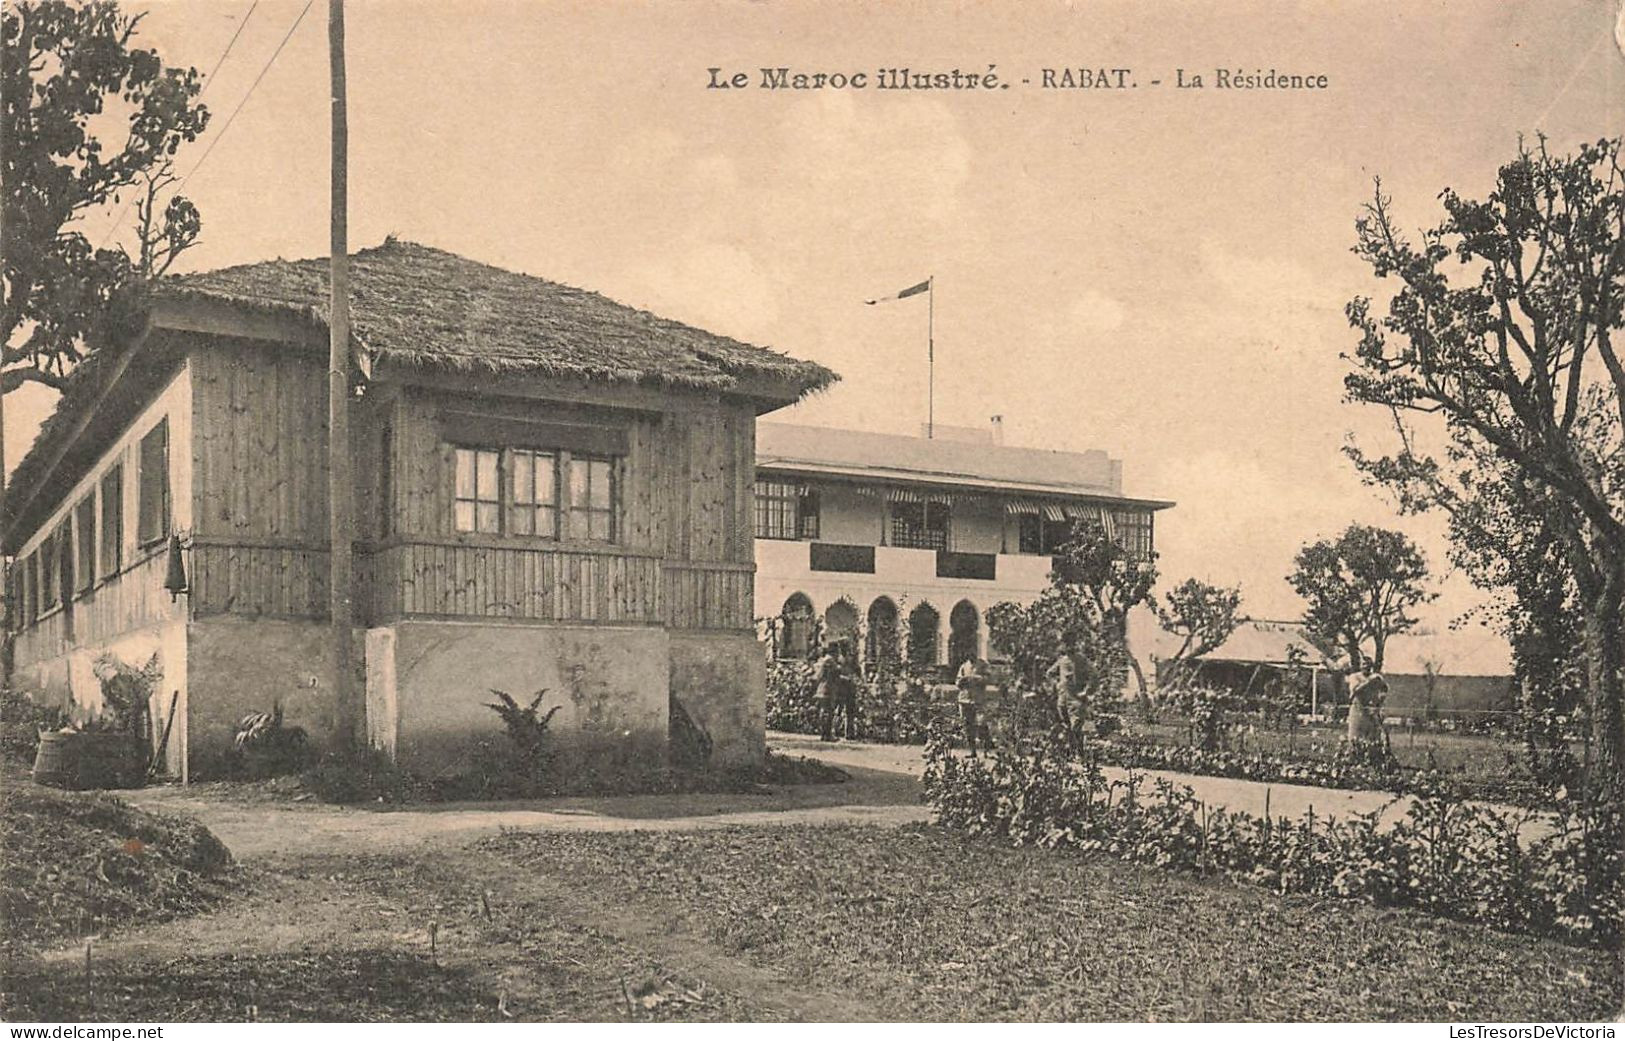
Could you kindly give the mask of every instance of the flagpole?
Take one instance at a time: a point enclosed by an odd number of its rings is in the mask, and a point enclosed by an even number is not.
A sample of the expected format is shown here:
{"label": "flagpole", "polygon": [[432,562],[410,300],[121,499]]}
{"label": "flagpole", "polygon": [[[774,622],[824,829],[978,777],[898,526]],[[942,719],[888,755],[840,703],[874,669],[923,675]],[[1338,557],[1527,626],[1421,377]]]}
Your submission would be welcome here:
{"label": "flagpole", "polygon": [[934,276],[928,276],[927,286],[928,304],[928,412],[927,435],[928,439],[934,439]]}

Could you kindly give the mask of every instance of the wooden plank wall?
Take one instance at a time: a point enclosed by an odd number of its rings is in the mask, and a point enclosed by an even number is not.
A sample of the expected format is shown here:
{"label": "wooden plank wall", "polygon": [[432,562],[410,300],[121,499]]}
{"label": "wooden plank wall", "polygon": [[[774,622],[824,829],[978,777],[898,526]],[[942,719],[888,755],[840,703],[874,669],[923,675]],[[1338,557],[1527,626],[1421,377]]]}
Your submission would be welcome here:
{"label": "wooden plank wall", "polygon": [[[408,385],[364,398],[353,415],[357,450],[358,608],[366,625],[406,616],[503,618],[740,629],[751,628],[751,488],[754,475],[754,413],[747,404],[674,393],[669,410],[613,409],[594,404],[458,395]],[[309,356],[226,340],[198,352],[196,383],[194,609],[197,614],[226,613],[305,617],[325,616],[326,581],[325,388],[321,368]],[[439,416],[446,410],[544,422],[612,425],[626,432],[627,450],[619,472],[620,527],[617,547],[596,547],[462,535],[453,531],[453,446],[441,438]],[[395,478],[386,484],[378,476],[387,466]],[[388,459],[381,433],[389,426]]]}
{"label": "wooden plank wall", "polygon": [[653,556],[526,546],[461,545],[444,542],[414,542],[391,547],[375,555],[381,592],[392,587],[385,575],[399,575],[398,593],[383,592],[386,601],[374,606],[406,616],[461,617],[656,625],[660,620],[660,561]]}
{"label": "wooden plank wall", "polygon": [[310,355],[293,349],[218,338],[192,353],[194,396],[194,531],[199,536],[272,537],[310,545],[325,545],[327,520],[326,439],[327,413],[325,373]]}
{"label": "wooden plank wall", "polygon": [[[364,545],[357,554],[358,612],[367,625],[405,616],[489,618],[749,630],[752,625],[754,414],[747,404],[675,393],[666,412],[558,402],[458,397],[408,388],[361,401],[356,410],[357,514]],[[196,342],[192,354],[192,543],[187,557],[191,597],[173,604],[162,587],[167,556],[159,551],[73,605],[73,644],[93,643],[154,621],[219,614],[320,618],[326,616],[326,385],[319,360],[290,348],[216,337]],[[620,545],[601,547],[460,536],[452,530],[452,449],[440,440],[438,416],[447,407],[543,421],[615,424],[627,433],[620,477]],[[18,662],[53,657],[69,649],[68,615],[55,614],[18,636]],[[392,459],[384,460],[381,431],[388,423]],[[377,476],[387,465],[397,477],[386,486]],[[386,536],[380,519],[392,510],[393,528]]]}
{"label": "wooden plank wall", "polygon": [[[230,614],[314,618],[327,617],[327,388],[324,368],[316,356],[292,347],[218,337],[199,342],[194,351],[194,529],[189,571],[194,615]],[[392,404],[364,399],[353,408],[352,427],[357,453],[356,513],[359,534],[369,538],[377,534],[380,431]],[[357,554],[358,606],[364,612],[371,597],[369,561]]]}
{"label": "wooden plank wall", "polygon": [[173,602],[163,586],[168,554],[160,551],[132,565],[116,579],[102,583],[74,599],[69,607],[56,611],[17,635],[15,648],[16,662],[23,665],[54,658],[78,647],[95,646],[109,642],[117,636],[157,623],[184,619],[187,605],[185,601]]}
{"label": "wooden plank wall", "polygon": [[328,557],[326,549],[274,544],[246,545],[234,542],[205,542],[200,540],[190,551],[191,604],[195,615],[232,614],[281,617],[327,617]]}
{"label": "wooden plank wall", "polygon": [[754,570],[751,566],[731,563],[668,563],[664,566],[663,619],[669,627],[684,629],[751,629],[753,625],[752,603]]}
{"label": "wooden plank wall", "polygon": [[[377,584],[370,601],[377,619],[414,614],[667,624],[674,627],[750,629],[752,624],[754,413],[748,404],[673,394],[673,408],[661,414],[565,403],[463,398],[409,387],[387,412],[397,475],[393,495],[394,533],[373,556]],[[453,446],[441,440],[438,416],[445,409],[537,421],[615,425],[627,432],[627,454],[618,473],[622,552],[517,539],[493,546],[489,538],[460,535],[453,530]],[[401,575],[400,592],[391,591],[388,575]],[[691,564],[728,565],[712,568],[682,567]]]}

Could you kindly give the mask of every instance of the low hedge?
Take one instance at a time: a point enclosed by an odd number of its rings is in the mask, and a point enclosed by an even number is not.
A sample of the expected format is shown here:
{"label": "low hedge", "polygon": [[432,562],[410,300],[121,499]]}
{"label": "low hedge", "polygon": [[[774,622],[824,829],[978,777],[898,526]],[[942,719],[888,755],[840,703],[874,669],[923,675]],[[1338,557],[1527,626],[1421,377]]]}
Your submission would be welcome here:
{"label": "low hedge", "polygon": [[1378,905],[1411,908],[1507,930],[1617,948],[1625,924],[1625,833],[1619,808],[1560,804],[1540,836],[1521,842],[1520,827],[1534,816],[1444,798],[1418,797],[1401,820],[1381,827],[1381,811],[1339,819],[1268,819],[1203,806],[1188,787],[1131,773],[1126,781],[1106,782],[1095,748],[1074,756],[1046,738],[1025,749],[1003,747],[977,760],[953,755],[949,731],[940,727],[926,744],[925,796],[939,825],[1012,843],[1103,853],[1126,860],[1265,886],[1278,892],[1364,900]]}
{"label": "low hedge", "polygon": [[1509,778],[1504,780],[1469,782],[1433,771],[1406,770],[1398,766],[1356,758],[1345,749],[1330,761],[1299,759],[1267,754],[1202,749],[1192,746],[1173,746],[1142,742],[1114,740],[1091,742],[1092,750],[1100,764],[1129,768],[1159,770],[1272,783],[1285,783],[1337,789],[1390,791],[1399,794],[1479,800],[1524,807],[1549,807],[1555,804],[1550,793],[1532,780]]}

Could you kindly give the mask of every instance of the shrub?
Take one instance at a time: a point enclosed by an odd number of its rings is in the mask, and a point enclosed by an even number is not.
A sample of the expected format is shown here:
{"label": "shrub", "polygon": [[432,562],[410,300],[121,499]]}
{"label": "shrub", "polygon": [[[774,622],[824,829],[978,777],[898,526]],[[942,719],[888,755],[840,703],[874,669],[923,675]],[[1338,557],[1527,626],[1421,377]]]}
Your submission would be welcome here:
{"label": "shrub", "polygon": [[1484,806],[1437,798],[1415,798],[1403,819],[1380,827],[1381,810],[1343,820],[1263,818],[1204,807],[1189,788],[1161,779],[1142,791],[1144,778],[1131,772],[1127,781],[1107,783],[1092,748],[1075,757],[1053,738],[1038,738],[1022,749],[1000,748],[990,757],[971,759],[952,756],[947,732],[938,729],[926,747],[925,794],[937,823],[971,834],[990,835],[1017,844],[1103,852],[1122,859],[1264,885],[1279,892],[1357,899],[1574,941],[1615,945],[1625,927],[1625,834],[1618,806],[1563,804],[1550,831],[1525,844],[1517,836],[1532,814],[1508,814]]}
{"label": "shrub", "polygon": [[543,688],[536,691],[528,705],[522,706],[508,693],[494,689],[490,692],[499,700],[487,705],[501,718],[508,741],[505,751],[487,764],[495,769],[484,774],[488,785],[496,792],[518,796],[543,794],[550,790],[553,755],[548,735],[551,719],[563,706],[555,706],[542,715],[538,713],[548,691]]}
{"label": "shrub", "polygon": [[67,722],[67,717],[61,708],[36,702],[29,694],[9,688],[0,688],[0,753],[7,759],[32,765],[38,746],[40,732],[61,729]]}
{"label": "shrub", "polygon": [[234,738],[235,772],[252,777],[264,777],[297,772],[307,765],[309,754],[308,736],[303,728],[285,725],[281,705],[275,704],[271,713],[249,713],[239,724]]}
{"label": "shrub", "polygon": [[349,804],[372,802],[401,803],[431,801],[437,797],[433,786],[398,765],[385,753],[374,748],[348,754],[328,753],[301,774],[301,785],[323,802]]}
{"label": "shrub", "polygon": [[766,689],[766,721],[768,728],[792,733],[815,734],[819,732],[818,708],[812,697],[814,686],[812,665],[804,661],[775,659],[768,662]]}
{"label": "shrub", "polygon": [[84,725],[81,729],[143,737],[148,717],[150,700],[163,674],[159,657],[156,652],[142,667],[136,668],[111,655],[104,655],[95,662],[94,671],[101,687],[102,707],[97,717]]}

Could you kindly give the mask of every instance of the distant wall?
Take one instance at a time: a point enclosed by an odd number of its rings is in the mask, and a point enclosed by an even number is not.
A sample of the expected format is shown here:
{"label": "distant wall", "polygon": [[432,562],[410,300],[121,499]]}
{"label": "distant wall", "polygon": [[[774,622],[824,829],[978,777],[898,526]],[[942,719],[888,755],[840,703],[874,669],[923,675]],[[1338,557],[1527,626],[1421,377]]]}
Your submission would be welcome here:
{"label": "distant wall", "polygon": [[885,502],[871,495],[863,495],[854,486],[838,484],[819,485],[819,541],[860,545],[877,545],[881,543],[885,522]]}
{"label": "distant wall", "polygon": [[[76,723],[96,718],[102,712],[101,684],[95,673],[95,663],[103,654],[140,669],[156,654],[162,674],[149,702],[154,748],[162,736],[173,700],[178,716],[184,716],[188,674],[187,632],[185,622],[156,623],[124,634],[93,647],[80,647],[48,659],[16,668],[14,682],[21,689],[39,693],[42,701],[64,707]],[[171,731],[164,762],[169,772],[178,774],[184,747],[184,728],[177,724]]]}
{"label": "distant wall", "polygon": [[[1464,676],[1442,675],[1436,678],[1432,695],[1433,714],[1440,718],[1458,718],[1475,719],[1487,714],[1516,710],[1517,703],[1515,682],[1511,676]],[[1428,676],[1415,674],[1383,673],[1390,688],[1382,710],[1385,716],[1424,718],[1429,714]]]}
{"label": "distant wall", "polygon": [[999,503],[986,503],[967,502],[955,505],[952,513],[951,524],[952,548],[958,552],[981,553],[1000,553],[1004,551],[1004,541],[1005,511]]}

